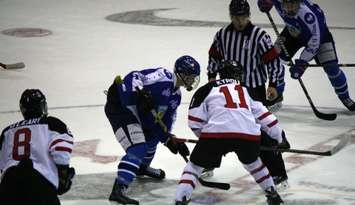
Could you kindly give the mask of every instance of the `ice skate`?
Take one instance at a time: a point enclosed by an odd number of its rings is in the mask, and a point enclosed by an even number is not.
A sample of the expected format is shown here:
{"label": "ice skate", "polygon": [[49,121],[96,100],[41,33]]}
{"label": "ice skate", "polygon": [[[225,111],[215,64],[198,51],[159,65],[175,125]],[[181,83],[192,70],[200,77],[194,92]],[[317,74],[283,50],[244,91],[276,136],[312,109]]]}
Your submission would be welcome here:
{"label": "ice skate", "polygon": [[285,203],[283,201],[277,192],[274,188],[275,187],[271,187],[266,190],[265,191],[268,205],[280,205]]}
{"label": "ice skate", "polygon": [[160,180],[165,178],[165,172],[161,169],[156,169],[149,166],[147,167],[143,167],[143,166],[137,171],[136,175],[139,177],[147,176],[155,179],[160,179]]}
{"label": "ice skate", "polygon": [[355,111],[355,103],[352,99],[348,98],[344,99],[341,99],[342,102],[346,108],[350,111]]}
{"label": "ice skate", "polygon": [[187,200],[185,195],[182,199],[182,201],[177,201],[176,200],[175,205],[188,205],[188,204],[190,200]]}
{"label": "ice skate", "polygon": [[136,200],[130,198],[125,195],[126,189],[128,188],[124,185],[121,185],[119,184],[115,181],[112,191],[109,197],[110,202],[111,201],[115,201],[119,203],[120,204],[128,204],[139,205],[139,202]]}

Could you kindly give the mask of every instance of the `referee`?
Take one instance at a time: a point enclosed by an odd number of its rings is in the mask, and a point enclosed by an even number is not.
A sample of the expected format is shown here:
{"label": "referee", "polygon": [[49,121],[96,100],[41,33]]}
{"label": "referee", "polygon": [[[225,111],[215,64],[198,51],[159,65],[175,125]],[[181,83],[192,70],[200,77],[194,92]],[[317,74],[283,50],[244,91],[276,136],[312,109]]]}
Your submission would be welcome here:
{"label": "referee", "polygon": [[[208,76],[209,81],[215,80],[222,61],[231,60],[238,61],[244,68],[244,85],[248,90],[250,96],[255,100],[260,101],[272,111],[274,111],[280,108],[285,84],[284,79],[284,68],[279,58],[279,54],[274,46],[270,37],[264,30],[252,24],[250,20],[250,6],[246,0],[231,0],[229,7],[231,22],[230,24],[222,28],[216,33],[212,44],[209,51]],[[287,175],[281,153],[261,152],[260,157],[269,169],[271,174],[274,178],[276,184],[287,180]],[[263,142],[269,137],[262,137],[262,145],[272,145],[274,142]],[[268,85],[267,90],[265,85],[268,80]]]}

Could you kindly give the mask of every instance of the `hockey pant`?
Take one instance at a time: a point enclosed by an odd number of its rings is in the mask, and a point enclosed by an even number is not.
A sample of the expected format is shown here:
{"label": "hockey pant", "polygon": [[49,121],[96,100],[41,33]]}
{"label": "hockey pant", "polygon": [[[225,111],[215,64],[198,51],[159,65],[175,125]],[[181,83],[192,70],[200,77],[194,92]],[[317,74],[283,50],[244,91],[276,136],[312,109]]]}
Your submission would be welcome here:
{"label": "hockey pant", "polygon": [[2,205],[24,204],[29,205],[61,205],[57,195],[57,191],[56,187],[52,184],[42,175],[36,170],[32,168],[32,163],[25,162],[22,166],[22,161],[18,166],[14,166],[7,169],[2,178],[0,186],[0,200]]}

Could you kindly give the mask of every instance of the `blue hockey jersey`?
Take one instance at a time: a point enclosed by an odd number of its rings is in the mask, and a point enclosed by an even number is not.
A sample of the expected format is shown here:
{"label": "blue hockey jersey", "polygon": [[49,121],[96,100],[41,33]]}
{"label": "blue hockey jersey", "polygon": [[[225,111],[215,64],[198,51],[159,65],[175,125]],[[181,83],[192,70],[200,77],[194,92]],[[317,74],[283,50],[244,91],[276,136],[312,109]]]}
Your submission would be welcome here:
{"label": "blue hockey jersey", "polygon": [[300,8],[296,16],[292,17],[287,15],[286,14],[282,7],[282,0],[273,0],[274,5],[277,11],[281,17],[284,21],[288,30],[289,30],[290,34],[297,38],[302,40],[302,46],[305,47],[300,56],[300,59],[307,61],[307,62],[313,59],[313,58],[317,53],[321,44],[325,41],[327,36],[329,32],[326,22],[324,14],[320,7],[309,0],[305,0],[301,1]]}
{"label": "blue hockey jersey", "polygon": [[177,108],[181,102],[181,93],[180,89],[175,87],[176,82],[175,75],[166,69],[161,67],[159,68],[152,68],[139,71],[134,71],[125,76],[122,84],[118,88],[119,95],[122,103],[135,114],[140,121],[143,129],[147,138],[154,138],[158,137],[161,142],[165,142],[167,135],[155,121],[153,115],[150,113],[146,113],[140,112],[137,108],[137,97],[136,88],[143,89],[150,91],[153,97],[156,111],[164,113],[163,120],[164,123],[170,132],[175,121]]}

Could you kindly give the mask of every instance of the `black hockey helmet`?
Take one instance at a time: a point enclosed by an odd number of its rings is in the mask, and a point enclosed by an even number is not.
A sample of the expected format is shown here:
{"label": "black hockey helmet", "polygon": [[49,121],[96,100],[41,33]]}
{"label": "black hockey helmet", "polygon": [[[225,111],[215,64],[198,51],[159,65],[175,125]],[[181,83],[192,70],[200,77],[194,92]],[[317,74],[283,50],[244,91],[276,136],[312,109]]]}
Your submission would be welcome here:
{"label": "black hockey helmet", "polygon": [[22,94],[21,96],[19,106],[20,104],[20,110],[24,118],[24,119],[28,119],[41,117],[47,115],[47,104],[46,99],[43,93],[38,89],[26,89]]}
{"label": "black hockey helmet", "polygon": [[225,60],[223,61],[222,61],[219,67],[219,71],[218,72],[221,79],[234,79],[240,81],[238,82],[243,82],[244,80],[244,71],[243,67],[239,62],[232,60]]}
{"label": "black hockey helmet", "polygon": [[230,15],[235,16],[241,16],[245,15],[250,16],[250,7],[248,2],[246,1],[248,0],[232,0],[229,5],[229,9]]}

